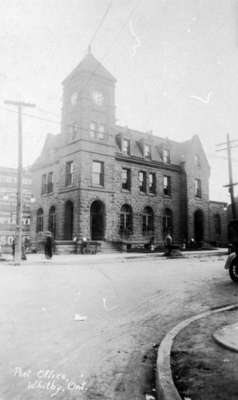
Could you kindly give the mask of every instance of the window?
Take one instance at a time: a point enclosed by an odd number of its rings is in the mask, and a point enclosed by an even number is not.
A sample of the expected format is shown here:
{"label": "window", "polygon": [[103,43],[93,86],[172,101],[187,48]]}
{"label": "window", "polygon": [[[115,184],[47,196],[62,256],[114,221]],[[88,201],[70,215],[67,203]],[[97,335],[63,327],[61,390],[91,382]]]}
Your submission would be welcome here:
{"label": "window", "polygon": [[99,127],[98,135],[98,139],[103,140],[105,136],[105,126],[104,124],[100,124]]}
{"label": "window", "polygon": [[128,235],[133,233],[133,217],[131,205],[125,204],[121,207],[120,216],[120,234],[124,234]]}
{"label": "window", "polygon": [[42,177],[41,193],[42,194],[48,193],[47,192],[47,175],[45,174],[43,174]]}
{"label": "window", "polygon": [[168,163],[170,163],[170,153],[168,149],[163,149],[162,158],[163,158],[163,162]]}
{"label": "window", "polygon": [[151,207],[145,207],[144,209],[142,219],[143,217],[143,225],[142,227],[143,233],[150,233],[154,231],[154,216],[153,211]]}
{"label": "window", "polygon": [[144,156],[145,158],[149,158],[150,160],[151,156],[151,146],[147,144],[145,144],[144,147]]}
{"label": "window", "polygon": [[171,177],[169,176],[164,176],[163,179],[163,191],[164,195],[170,196],[171,194]]}
{"label": "window", "polygon": [[41,208],[39,209],[38,209],[36,217],[36,232],[39,233],[37,232],[42,232],[43,230],[43,209]]}
{"label": "window", "polygon": [[201,180],[199,179],[195,179],[195,197],[200,198],[202,197],[201,186]]}
{"label": "window", "polygon": [[53,172],[49,172],[48,175],[48,193],[54,192],[53,191]]}
{"label": "window", "polygon": [[122,168],[122,189],[126,190],[130,190],[131,182],[131,173],[130,169],[124,168]]}
{"label": "window", "polygon": [[200,162],[200,158],[198,154],[195,154],[194,159],[195,164],[198,168],[199,167],[201,166]]}
{"label": "window", "polygon": [[163,220],[163,236],[166,237],[164,236],[168,233],[172,234],[173,232],[173,215],[172,211],[168,208],[167,207],[164,211]]}
{"label": "window", "polygon": [[66,178],[65,182],[66,186],[69,186],[73,184],[73,179],[74,165],[73,161],[70,161],[66,163]]}
{"label": "window", "polygon": [[96,139],[97,124],[95,122],[91,122],[90,125],[90,136],[92,139]]}
{"label": "window", "polygon": [[156,192],[156,174],[154,173],[149,173],[149,193],[151,194],[155,194]]}
{"label": "window", "polygon": [[48,229],[52,234],[54,239],[56,235],[56,210],[54,206],[52,206],[49,211],[48,228]]}
{"label": "window", "polygon": [[219,214],[215,214],[214,217],[214,224],[215,234],[217,235],[221,235],[221,218]]}
{"label": "window", "polygon": [[76,137],[78,132],[78,127],[77,123],[74,122],[71,127],[71,138],[73,141]]}
{"label": "window", "polygon": [[140,192],[146,193],[146,172],[144,171],[139,171],[139,188]]}
{"label": "window", "polygon": [[130,155],[130,141],[127,139],[123,139],[122,144],[122,152],[127,155]]}
{"label": "window", "polygon": [[99,161],[93,161],[92,172],[92,184],[98,186],[103,186],[104,184],[104,163]]}

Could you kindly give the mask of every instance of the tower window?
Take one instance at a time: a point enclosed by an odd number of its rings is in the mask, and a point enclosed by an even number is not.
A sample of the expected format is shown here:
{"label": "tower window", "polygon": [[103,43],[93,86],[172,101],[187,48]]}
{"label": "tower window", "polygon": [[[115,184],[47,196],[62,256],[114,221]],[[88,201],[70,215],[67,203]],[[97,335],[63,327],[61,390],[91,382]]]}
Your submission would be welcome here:
{"label": "tower window", "polygon": [[49,172],[48,175],[48,186],[47,184],[48,188],[48,193],[54,192],[53,191],[53,172]]}
{"label": "tower window", "polygon": [[66,167],[65,184],[67,186],[69,186],[73,184],[73,179],[74,165],[73,161],[70,161],[66,163]]}
{"label": "tower window", "polygon": [[96,134],[97,126],[96,122],[93,122],[93,120],[90,124],[90,136],[92,139],[96,139]]}
{"label": "tower window", "polygon": [[104,163],[99,161],[93,161],[92,170],[92,184],[96,186],[104,186]]}
{"label": "tower window", "polygon": [[99,124],[98,133],[98,139],[103,140],[105,136],[105,125],[103,124]]}
{"label": "tower window", "polygon": [[73,141],[76,137],[78,132],[78,127],[77,123],[74,122],[71,127],[71,137]]}
{"label": "tower window", "polygon": [[202,197],[201,182],[201,180],[199,179],[195,179],[195,197],[200,198]]}
{"label": "tower window", "polygon": [[48,193],[47,192],[47,175],[45,174],[43,174],[42,177],[41,193],[42,194]]}

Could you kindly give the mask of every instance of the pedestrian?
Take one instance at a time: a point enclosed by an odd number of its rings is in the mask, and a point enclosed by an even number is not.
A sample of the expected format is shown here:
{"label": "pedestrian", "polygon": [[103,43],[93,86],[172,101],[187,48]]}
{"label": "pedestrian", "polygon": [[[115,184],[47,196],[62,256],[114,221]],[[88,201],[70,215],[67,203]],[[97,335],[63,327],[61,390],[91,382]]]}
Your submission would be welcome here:
{"label": "pedestrian", "polygon": [[49,232],[46,232],[46,237],[44,249],[45,253],[45,257],[48,259],[51,259],[53,255],[53,241],[51,232],[47,231]]}
{"label": "pedestrian", "polygon": [[14,260],[15,257],[15,238],[13,238],[12,243],[12,254]]}
{"label": "pedestrian", "polygon": [[27,260],[26,253],[26,243],[25,238],[22,238],[21,254],[21,259],[23,260]]}
{"label": "pedestrian", "polygon": [[81,247],[81,254],[86,254],[87,250],[87,238],[85,237],[82,238]]}
{"label": "pedestrian", "polygon": [[167,251],[166,250],[166,255],[171,255],[172,247],[172,242],[173,240],[171,235],[169,231],[168,232],[165,238],[165,247]]}

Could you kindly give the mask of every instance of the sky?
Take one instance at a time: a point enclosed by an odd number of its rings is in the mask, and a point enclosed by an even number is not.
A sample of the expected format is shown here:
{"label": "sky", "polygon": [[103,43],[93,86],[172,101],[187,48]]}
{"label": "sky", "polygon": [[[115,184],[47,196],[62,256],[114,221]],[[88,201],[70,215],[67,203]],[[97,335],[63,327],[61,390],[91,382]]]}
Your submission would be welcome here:
{"label": "sky", "polygon": [[[225,151],[217,152],[217,144],[225,142],[228,132],[232,140],[238,139],[238,0],[9,0],[0,0],[0,165],[16,167],[17,163],[17,117],[16,108],[5,104],[4,100],[20,100],[35,104],[34,108],[25,109],[23,117],[23,158],[25,167],[32,164],[41,151],[47,133],[59,134],[62,102],[62,82],[86,54],[88,45],[93,37],[92,52],[116,78],[116,112],[118,124],[144,131],[152,131],[156,135],[178,141],[188,140],[195,134],[199,135],[211,167],[210,186],[210,200],[230,201],[228,190],[222,186],[228,183],[228,165]],[[238,147],[232,150],[234,182],[238,182]],[[94,32],[108,7],[108,12],[101,27],[94,38]]]}

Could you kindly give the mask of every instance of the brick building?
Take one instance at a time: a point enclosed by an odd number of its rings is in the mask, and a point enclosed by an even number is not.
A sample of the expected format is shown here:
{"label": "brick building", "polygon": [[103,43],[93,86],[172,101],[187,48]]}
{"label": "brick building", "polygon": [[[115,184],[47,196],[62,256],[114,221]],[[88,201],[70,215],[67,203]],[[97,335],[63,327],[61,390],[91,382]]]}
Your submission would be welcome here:
{"label": "brick building", "polygon": [[171,230],[176,243],[194,237],[198,242],[210,240],[209,214],[209,180],[210,168],[199,138],[196,134],[190,140],[180,143],[148,133],[116,125],[115,110],[115,79],[89,52],[82,61],[63,82],[63,100],[61,133],[57,135],[48,135],[41,154],[32,167],[33,179],[33,189],[36,200],[33,217],[33,235],[44,230],[51,230],[57,240],[71,240],[75,236],[111,242],[117,242],[121,240],[147,242],[153,237],[158,244],[163,242],[166,231]]}
{"label": "brick building", "polygon": [[[15,234],[16,228],[16,205],[17,183],[17,170],[14,168],[0,167],[0,243],[3,251],[11,251],[11,246],[13,238]],[[23,214],[22,219],[23,235],[30,239],[31,208],[30,210],[32,194],[32,184],[31,173],[25,170],[23,174]]]}

